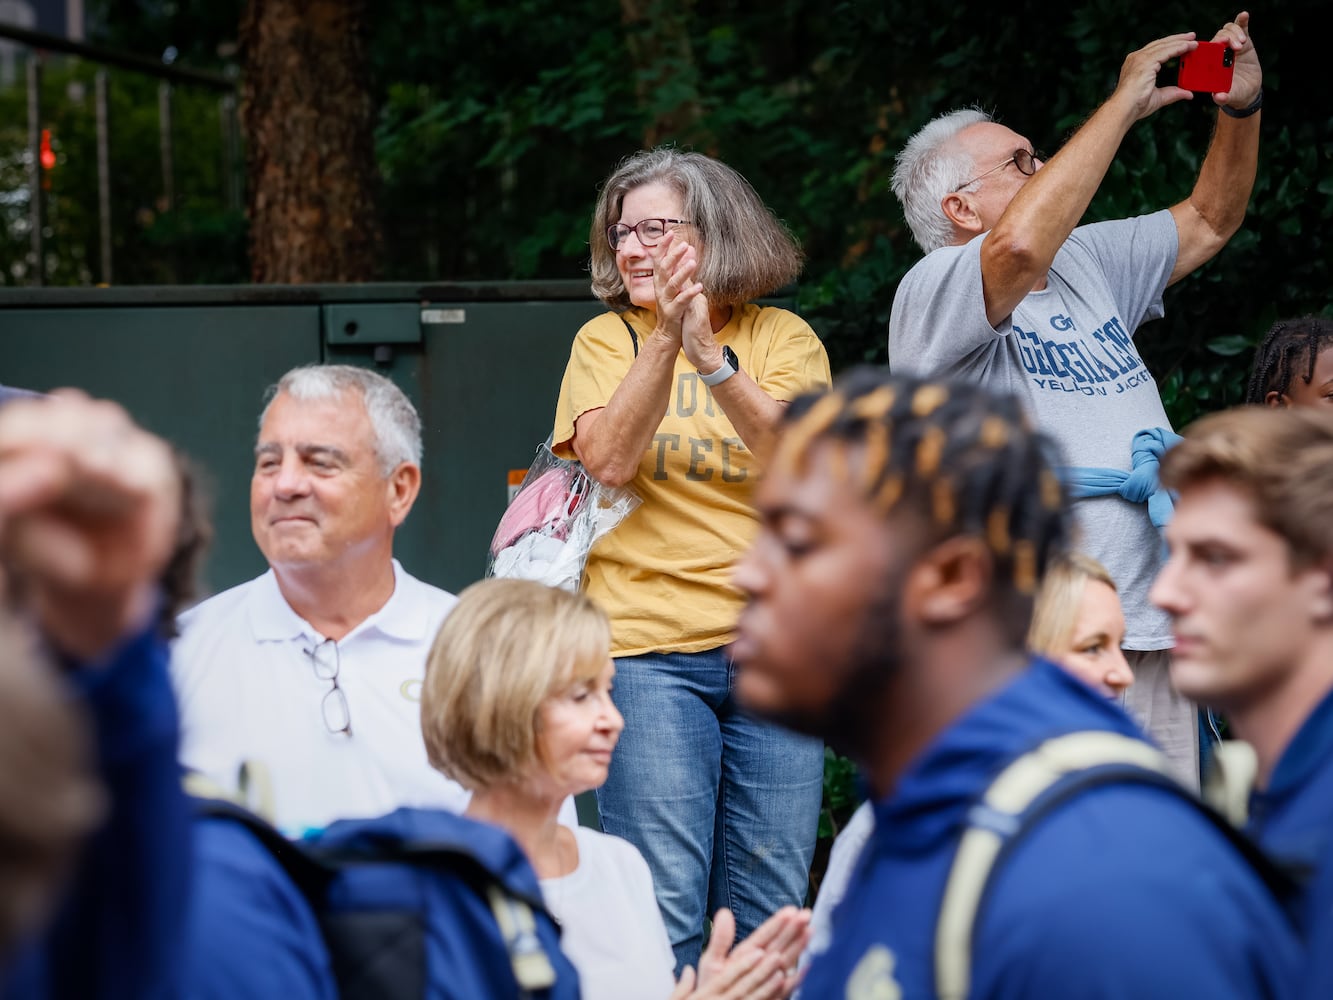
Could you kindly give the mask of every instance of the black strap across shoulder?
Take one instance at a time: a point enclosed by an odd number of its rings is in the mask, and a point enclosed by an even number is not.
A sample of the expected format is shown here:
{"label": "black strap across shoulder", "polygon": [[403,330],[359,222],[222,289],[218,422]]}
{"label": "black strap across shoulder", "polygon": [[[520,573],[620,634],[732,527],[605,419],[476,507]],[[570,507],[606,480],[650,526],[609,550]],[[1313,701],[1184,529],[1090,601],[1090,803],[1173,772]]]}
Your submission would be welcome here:
{"label": "black strap across shoulder", "polygon": [[633,348],[634,356],[637,357],[639,350],[639,343],[637,333],[627,319],[622,314],[621,318],[629,333]]}

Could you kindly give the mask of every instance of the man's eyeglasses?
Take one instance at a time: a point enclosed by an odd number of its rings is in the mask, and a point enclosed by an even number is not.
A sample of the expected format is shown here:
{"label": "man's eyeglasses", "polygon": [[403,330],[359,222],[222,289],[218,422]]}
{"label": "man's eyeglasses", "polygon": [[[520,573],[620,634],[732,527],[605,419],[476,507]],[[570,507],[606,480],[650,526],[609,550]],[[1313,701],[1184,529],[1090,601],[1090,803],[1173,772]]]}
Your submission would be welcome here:
{"label": "man's eyeglasses", "polygon": [[692,224],[685,220],[658,218],[640,220],[634,227],[621,223],[610,225],[606,231],[609,244],[613,251],[617,249],[631,233],[635,233],[642,247],[649,248],[656,246],[664,236],[670,226]]}
{"label": "man's eyeglasses", "polygon": [[317,677],[322,680],[330,681],[332,686],[325,694],[320,705],[325,725],[332,734],[352,736],[349,707],[345,692],[338,683],[340,656],[337,644],[333,639],[327,639],[304,651],[310,658]]}
{"label": "man's eyeglasses", "polygon": [[991,174],[1003,169],[1012,163],[1016,166],[1020,173],[1026,176],[1031,176],[1035,173],[1038,154],[1032,150],[1021,148],[1014,151],[1012,156],[984,172],[960,185],[954,191],[960,191]]}

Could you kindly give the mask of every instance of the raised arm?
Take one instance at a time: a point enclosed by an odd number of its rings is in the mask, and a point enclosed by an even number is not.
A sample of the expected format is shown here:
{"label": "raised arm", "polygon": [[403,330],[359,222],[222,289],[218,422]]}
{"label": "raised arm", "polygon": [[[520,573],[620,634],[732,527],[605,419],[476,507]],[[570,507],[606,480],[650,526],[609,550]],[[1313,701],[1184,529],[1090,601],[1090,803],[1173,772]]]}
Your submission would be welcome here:
{"label": "raised arm", "polygon": [[78,694],[92,722],[99,775],[110,806],[105,821],[85,846],[53,927],[36,943],[24,970],[48,977],[49,996],[177,997],[189,868],[190,822],[177,763],[177,716],[166,666],[167,652],[155,622],[162,574],[178,544],[182,500],[179,470],[167,444],[135,426],[121,407],[75,395],[8,403],[0,413],[0,559],[25,611],[63,663],[70,689]]}
{"label": "raised arm", "polygon": [[1262,91],[1262,71],[1249,31],[1249,13],[1242,12],[1215,35],[1214,41],[1227,42],[1236,52],[1231,92],[1213,94],[1213,101],[1221,108],[1253,112],[1240,119],[1219,111],[1217,124],[1196,183],[1188,198],[1171,208],[1179,239],[1179,252],[1168,283],[1175,283],[1215,256],[1238,230],[1244,219],[1257,170],[1260,114],[1257,107]]}
{"label": "raised arm", "polygon": [[1115,91],[1061,149],[1020,188],[984,240],[980,251],[986,314],[993,327],[1004,321],[1031,290],[1042,286],[1057,251],[1079,223],[1131,125],[1160,108],[1191,97],[1189,92],[1176,87],[1157,87],[1156,77],[1164,63],[1197,47],[1193,32],[1157,39],[1126,57]]}

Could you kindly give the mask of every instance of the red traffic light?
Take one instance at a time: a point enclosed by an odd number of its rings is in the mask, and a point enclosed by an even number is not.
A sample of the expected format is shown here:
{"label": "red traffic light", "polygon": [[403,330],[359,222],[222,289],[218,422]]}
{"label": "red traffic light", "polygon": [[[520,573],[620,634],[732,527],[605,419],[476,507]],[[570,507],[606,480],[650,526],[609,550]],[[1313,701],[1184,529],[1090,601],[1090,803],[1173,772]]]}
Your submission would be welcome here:
{"label": "red traffic light", "polygon": [[57,159],[51,144],[51,133],[50,129],[43,129],[41,134],[39,159],[42,168],[49,171],[55,167]]}

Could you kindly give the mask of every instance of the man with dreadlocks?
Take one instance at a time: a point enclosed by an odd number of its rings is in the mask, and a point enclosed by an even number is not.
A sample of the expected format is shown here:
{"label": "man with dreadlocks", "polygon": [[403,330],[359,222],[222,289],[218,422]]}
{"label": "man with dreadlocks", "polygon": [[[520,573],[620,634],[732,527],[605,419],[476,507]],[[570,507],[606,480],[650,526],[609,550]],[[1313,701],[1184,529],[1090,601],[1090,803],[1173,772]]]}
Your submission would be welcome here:
{"label": "man with dreadlocks", "polygon": [[1307,316],[1279,321],[1270,330],[1256,352],[1253,368],[1247,388],[1246,403],[1279,407],[1333,404],[1333,320],[1317,316]]}
{"label": "man with dreadlocks", "polygon": [[[907,997],[1283,997],[1300,957],[1273,897],[1224,832],[1165,772],[1166,763],[1119,707],[1053,664],[1026,656],[1024,642],[1034,591],[1051,554],[1067,542],[1067,507],[1052,466],[1051,443],[1028,427],[1018,401],[966,385],[935,383],[859,369],[822,396],[798,398],[784,416],[772,462],[756,492],[761,534],[735,572],[747,600],[732,652],[739,666],[737,694],[752,711],[828,741],[861,764],[875,803],[875,828],[847,897],[833,915],[832,945],[811,967],[803,995],[861,1000]],[[997,778],[1033,761],[1091,739],[1145,766],[1093,785],[1052,785],[1028,813],[1000,794]],[[984,846],[989,837],[989,877],[968,882],[963,845]],[[1087,757],[1069,775],[1084,779]]]}
{"label": "man with dreadlocks", "polygon": [[[1109,569],[1122,596],[1127,626],[1125,645],[1136,680],[1125,699],[1193,786],[1198,784],[1198,732],[1195,707],[1173,693],[1168,680],[1170,622],[1146,600],[1162,546],[1155,530],[1169,513],[1169,498],[1153,488],[1156,462],[1173,437],[1155,382],[1133,342],[1140,325],[1163,315],[1163,289],[1189,275],[1220,251],[1242,224],[1256,171],[1263,78],[1244,11],[1214,36],[1235,52],[1232,90],[1207,96],[1156,83],[1163,64],[1197,48],[1193,32],[1163,37],[1126,56],[1116,90],[1045,164],[1027,139],[975,108],[956,111],[927,122],[898,155],[892,184],[925,257],[905,276],[896,293],[890,318],[889,355],[893,370],[960,378],[1023,397],[1038,426],[1055,437],[1063,450],[1083,536],[1080,546]],[[1175,206],[1134,218],[1078,225],[1134,123],[1189,98],[1220,108],[1213,137],[1192,192]]]}

